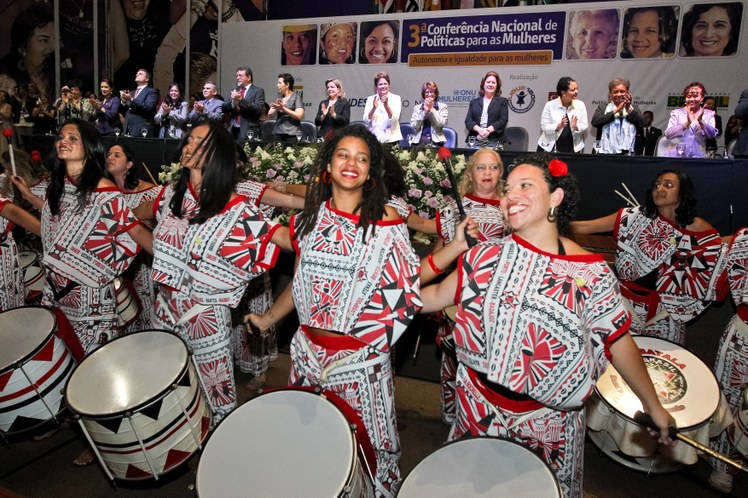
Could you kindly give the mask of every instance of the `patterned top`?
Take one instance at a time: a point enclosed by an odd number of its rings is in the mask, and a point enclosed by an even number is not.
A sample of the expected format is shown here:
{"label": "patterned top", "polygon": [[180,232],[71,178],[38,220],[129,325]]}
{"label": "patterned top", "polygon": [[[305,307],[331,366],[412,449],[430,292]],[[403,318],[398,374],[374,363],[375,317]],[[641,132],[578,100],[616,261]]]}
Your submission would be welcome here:
{"label": "patterned top", "polygon": [[130,209],[135,209],[144,202],[153,201],[159,196],[163,187],[146,182],[141,180],[136,188],[130,192],[122,191],[127,204]]}
{"label": "patterned top", "polygon": [[[498,200],[482,198],[472,194],[466,194],[462,200],[466,215],[471,216],[478,225],[479,235],[479,241],[498,241],[503,237],[506,227],[505,219]],[[460,214],[456,202],[452,201],[437,212],[436,217],[437,231],[445,243],[451,242],[455,236],[456,228],[460,221]]]}
{"label": "patterned top", "polygon": [[739,230],[735,235],[727,255],[727,277],[730,289],[733,299],[738,306],[744,306],[748,305],[748,227]]}
{"label": "patterned top", "polygon": [[616,279],[600,255],[553,255],[537,249],[516,235],[511,235],[498,242],[489,242],[475,246],[461,256],[458,266],[458,289],[455,296],[456,312],[454,333],[458,359],[471,369],[485,373],[488,379],[518,393],[526,395],[545,405],[561,409],[578,409],[592,392],[597,377],[608,365],[610,344],[629,329],[631,319],[623,304]]}
{"label": "patterned top", "polygon": [[128,207],[117,186],[98,188],[88,195],[82,208],[78,206],[77,187],[66,178],[58,215],[52,216],[48,202],[43,205],[41,215],[41,236],[44,249],[42,264],[55,275],[55,284],[65,286],[70,281],[93,288],[100,288],[110,283],[128,267],[139,250],[139,246],[130,236],[128,231],[139,223]]}
{"label": "patterned top", "polygon": [[270,240],[275,227],[268,224],[256,210],[250,206],[245,197],[237,196],[229,201],[221,212],[213,216],[201,224],[189,224],[189,220],[199,212],[195,194],[191,187],[184,194],[182,218],[174,217],[168,205],[174,193],[174,186],[170,184],[156,200],[158,207],[158,224],[153,234],[154,255],[152,277],[157,283],[188,293],[199,304],[237,307],[248,282],[274,265],[280,250]]}
{"label": "patterned top", "polygon": [[362,241],[361,227],[356,227],[359,217],[332,208],[328,201],[320,207],[315,227],[300,240],[296,238],[296,215],[290,220],[291,235],[299,260],[293,281],[293,296],[301,325],[352,335],[382,351],[386,351],[398,340],[422,305],[419,297],[420,287],[420,263],[410,244],[404,220],[380,221],[366,229],[366,241]]}
{"label": "patterned top", "polygon": [[[9,220],[2,216],[0,216],[0,244],[4,242],[8,234],[12,229],[14,225]],[[1,195],[0,196],[0,212],[6,206],[4,205],[11,203],[11,200]]]}
{"label": "patterned top", "polygon": [[412,207],[401,197],[392,195],[387,201],[386,205],[394,208],[402,219],[407,220],[407,219],[413,211]]}
{"label": "patterned top", "polygon": [[685,322],[699,315],[707,306],[707,301],[714,300],[724,264],[724,247],[718,232],[714,229],[702,232],[693,232],[676,227],[661,216],[652,219],[647,217],[637,208],[624,208],[619,211],[614,232],[617,242],[616,269],[621,280],[631,282],[656,272],[656,290],[663,305],[676,321]]}
{"label": "patterned top", "polygon": [[235,187],[236,192],[240,195],[246,197],[248,202],[260,211],[266,219],[272,219],[274,207],[266,204],[262,204],[261,200],[267,188],[266,184],[250,180],[244,180],[237,183]]}

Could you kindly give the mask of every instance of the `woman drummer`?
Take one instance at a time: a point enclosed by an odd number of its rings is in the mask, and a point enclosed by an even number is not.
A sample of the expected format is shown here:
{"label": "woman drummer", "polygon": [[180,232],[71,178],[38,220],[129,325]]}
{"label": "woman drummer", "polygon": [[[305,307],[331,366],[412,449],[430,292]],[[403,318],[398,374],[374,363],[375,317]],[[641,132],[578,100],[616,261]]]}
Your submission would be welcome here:
{"label": "woman drummer", "polygon": [[459,260],[458,269],[440,283],[422,289],[423,312],[437,311],[452,303],[457,304],[454,333],[458,360],[456,420],[449,437],[450,441],[466,435],[505,437],[530,448],[554,469],[566,497],[581,496],[583,447],[585,425],[583,405],[597,378],[611,360],[661,429],[661,438],[665,442],[670,417],[660,404],[637,348],[628,333],[630,317],[621,300],[616,280],[600,255],[590,254],[563,235],[578,201],[577,181],[569,174],[566,164],[541,153],[521,157],[509,174],[501,203],[513,235],[496,242],[487,242],[469,249]]}
{"label": "woman drummer", "polygon": [[18,252],[12,231],[14,224],[21,226],[31,233],[39,236],[41,228],[39,220],[21,208],[15,205],[6,197],[0,194],[0,312],[24,305],[25,301],[25,291],[23,273],[18,257]]}
{"label": "woman drummer", "polygon": [[705,220],[696,216],[696,201],[693,184],[685,173],[665,169],[656,176],[647,192],[644,207],[625,208],[603,218],[571,222],[572,231],[578,235],[613,231],[617,242],[616,268],[622,287],[622,293],[633,306],[632,333],[658,337],[681,345],[685,344],[685,324],[700,314],[714,298],[718,286],[723,253],[723,246],[718,232]]}
{"label": "woman drummer", "polygon": [[[107,171],[124,196],[125,201],[130,209],[134,210],[143,203],[155,200],[161,191],[161,187],[138,178],[138,171],[134,153],[130,147],[123,143],[116,143],[110,147],[107,153],[106,164]],[[127,326],[126,331],[131,332],[152,328],[152,312],[155,295],[155,288],[150,276],[150,259],[141,254],[128,272],[132,279],[132,284],[141,306],[140,312],[133,322]],[[128,281],[123,285],[130,285]]]}
{"label": "woman drummer", "polygon": [[152,277],[159,286],[153,312],[154,327],[172,331],[184,339],[195,358],[202,384],[214,413],[214,420],[219,421],[235,407],[237,400],[231,348],[231,308],[237,306],[249,282],[274,265],[279,250],[270,240],[272,228],[244,197],[236,194],[236,154],[232,137],[222,126],[211,123],[200,123],[193,127],[183,144],[180,161],[183,167],[177,181],[167,186],[153,204],[158,223],[154,231],[154,255]]}
{"label": "woman drummer", "polygon": [[[419,261],[411,247],[405,222],[393,207],[387,205],[389,194],[384,184],[382,147],[373,134],[360,125],[352,125],[343,129],[321,147],[316,162],[317,182],[309,184],[304,211],[291,220],[291,235],[297,254],[296,269],[291,292],[284,292],[264,316],[249,314],[246,319],[261,330],[265,330],[296,307],[301,325],[291,343],[291,369],[288,380],[290,385],[315,385],[334,392],[348,401],[363,421],[372,444],[377,453],[377,470],[374,484],[377,496],[395,496],[401,478],[398,466],[400,452],[393,393],[394,387],[390,351],[419,309]],[[427,258],[420,270],[420,278],[431,279],[439,268],[446,267],[467,246],[461,234],[458,240]]]}
{"label": "woman drummer", "polygon": [[[748,383],[748,320],[748,228],[743,228],[735,234],[726,257],[726,273],[730,292],[737,307],[737,311],[723,333],[719,343],[714,369],[721,391],[725,396],[731,408],[735,421],[735,430],[739,432],[738,420]],[[709,477],[710,485],[724,493],[730,493],[735,469],[714,458],[709,459],[714,470]],[[733,458],[741,458],[728,436],[728,431],[724,431],[710,442],[712,449]]]}

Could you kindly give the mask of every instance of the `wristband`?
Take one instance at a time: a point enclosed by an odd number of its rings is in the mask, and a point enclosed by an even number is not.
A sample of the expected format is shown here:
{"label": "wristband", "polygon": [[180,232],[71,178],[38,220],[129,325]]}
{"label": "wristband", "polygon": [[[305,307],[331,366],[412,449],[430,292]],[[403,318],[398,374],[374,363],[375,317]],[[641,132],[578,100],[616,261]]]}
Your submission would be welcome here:
{"label": "wristband", "polygon": [[436,265],[433,259],[433,253],[429,253],[427,257],[427,261],[433,272],[437,275],[443,273],[443,270],[439,269]]}

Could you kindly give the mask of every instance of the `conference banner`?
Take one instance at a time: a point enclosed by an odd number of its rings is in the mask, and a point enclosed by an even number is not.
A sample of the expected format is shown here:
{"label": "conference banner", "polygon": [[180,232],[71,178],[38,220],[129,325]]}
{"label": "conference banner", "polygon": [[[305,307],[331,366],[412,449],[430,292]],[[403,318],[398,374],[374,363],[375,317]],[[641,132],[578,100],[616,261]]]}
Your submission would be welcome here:
{"label": "conference banner", "polygon": [[[278,74],[291,73],[305,104],[305,120],[313,121],[319,104],[325,97],[325,80],[339,78],[352,105],[351,120],[361,120],[366,97],[374,93],[374,75],[382,70],[390,74],[390,91],[402,97],[401,123],[409,122],[414,108],[422,102],[421,89],[423,82],[433,79],[439,87],[439,101],[448,106],[448,125],[456,130],[462,143],[467,133],[464,123],[469,102],[479,96],[479,84],[486,71],[497,71],[501,79],[501,95],[509,99],[509,126],[521,126],[529,132],[529,149],[534,151],[540,131],[540,116],[545,103],[556,96],[556,83],[562,75],[574,78],[579,83],[579,99],[585,103],[590,119],[597,105],[608,102],[608,82],[615,77],[628,78],[635,105],[654,113],[654,126],[665,129],[671,109],[681,106],[683,88],[693,80],[703,83],[709,95],[716,97],[717,111],[725,124],[734,109],[741,91],[748,87],[746,9],[741,1],[721,2],[669,0],[647,1],[642,0],[575,4],[425,12],[332,18],[222,23],[220,34],[220,86],[224,95],[233,87],[236,67],[250,65],[256,84],[265,89],[267,99],[275,98]],[[596,132],[590,127],[585,141],[588,152]]]}

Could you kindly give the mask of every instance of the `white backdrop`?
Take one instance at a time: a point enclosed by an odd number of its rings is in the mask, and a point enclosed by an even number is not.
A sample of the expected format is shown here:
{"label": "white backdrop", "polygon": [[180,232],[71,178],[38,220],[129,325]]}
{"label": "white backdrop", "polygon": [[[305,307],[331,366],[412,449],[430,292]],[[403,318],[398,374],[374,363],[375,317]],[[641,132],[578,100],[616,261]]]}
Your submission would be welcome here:
{"label": "white backdrop", "polygon": [[[540,113],[559,77],[568,75],[578,80],[581,100],[585,101],[590,119],[598,103],[607,101],[609,80],[617,75],[631,80],[631,93],[642,110],[653,110],[656,125],[664,130],[672,106],[668,108],[668,97],[681,95],[683,87],[695,79],[705,84],[708,95],[720,96],[718,112],[725,123],[733,111],[742,90],[748,88],[747,5],[743,7],[739,48],[734,55],[719,57],[682,57],[677,54],[670,58],[644,59],[620,59],[624,13],[627,8],[657,5],[680,6],[678,30],[678,47],[683,16],[694,3],[714,3],[707,1],[660,1],[603,2],[580,4],[427,12],[387,15],[357,16],[353,18],[316,18],[300,20],[262,21],[223,24],[221,32],[220,86],[224,95],[233,87],[235,67],[248,64],[253,70],[255,83],[264,88],[269,100],[275,97],[277,76],[281,71],[293,74],[306,106],[305,120],[313,121],[319,103],[324,97],[324,81],[329,78],[340,78],[353,105],[351,120],[361,120],[366,96],[374,93],[373,75],[382,69],[391,75],[391,91],[404,99],[400,122],[409,122],[413,107],[420,101],[420,87],[425,80],[435,80],[438,84],[442,100],[449,105],[449,125],[457,130],[462,143],[466,134],[464,120],[469,100],[477,96],[478,84],[487,70],[496,70],[502,78],[502,94],[515,104],[509,115],[509,126],[521,126],[529,130],[530,149],[534,151],[539,132]],[[566,23],[574,10],[612,8],[619,10],[618,45],[615,58],[594,60],[570,60],[556,57],[549,65],[482,65],[411,67],[407,63],[286,66],[281,65],[281,45],[283,25],[315,24],[389,19],[400,20],[401,38],[405,20],[418,20],[424,27],[431,22],[442,23],[442,18],[472,17],[475,23],[486,18],[509,22],[516,14],[566,13]],[[524,90],[524,105],[517,105],[516,95]],[[591,143],[591,128],[586,140],[588,151]],[[404,48],[400,38],[398,54]],[[561,35],[568,36],[565,25]]]}

